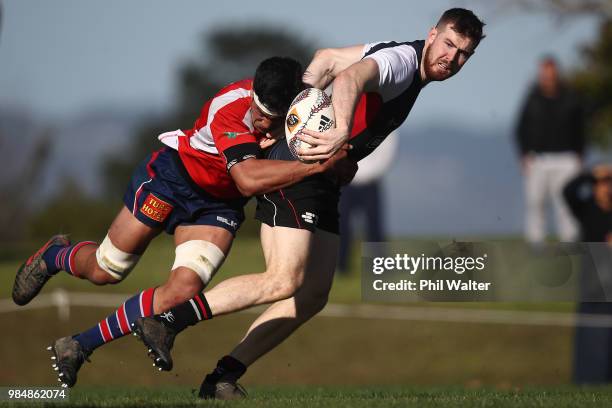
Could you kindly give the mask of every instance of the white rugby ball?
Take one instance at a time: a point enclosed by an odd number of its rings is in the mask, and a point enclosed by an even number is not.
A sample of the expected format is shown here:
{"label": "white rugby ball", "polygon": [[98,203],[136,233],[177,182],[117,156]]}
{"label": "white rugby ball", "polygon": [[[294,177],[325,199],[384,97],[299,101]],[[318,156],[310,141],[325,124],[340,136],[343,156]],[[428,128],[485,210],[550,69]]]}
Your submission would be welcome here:
{"label": "white rugby ball", "polygon": [[291,104],[285,122],[285,133],[288,146],[293,157],[298,158],[297,149],[301,147],[306,148],[312,147],[308,143],[300,141],[297,136],[305,129],[323,132],[335,127],[335,117],[331,99],[324,91],[314,88],[308,88],[298,94]]}

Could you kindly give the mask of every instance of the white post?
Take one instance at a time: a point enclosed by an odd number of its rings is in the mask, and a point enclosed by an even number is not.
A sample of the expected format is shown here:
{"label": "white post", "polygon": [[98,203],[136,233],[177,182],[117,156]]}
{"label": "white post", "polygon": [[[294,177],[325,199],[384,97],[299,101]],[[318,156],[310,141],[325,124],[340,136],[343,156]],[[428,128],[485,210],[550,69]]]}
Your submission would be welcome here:
{"label": "white post", "polygon": [[62,289],[56,289],[52,294],[52,301],[58,309],[58,316],[60,320],[65,321],[69,320],[70,316],[70,301],[68,293]]}

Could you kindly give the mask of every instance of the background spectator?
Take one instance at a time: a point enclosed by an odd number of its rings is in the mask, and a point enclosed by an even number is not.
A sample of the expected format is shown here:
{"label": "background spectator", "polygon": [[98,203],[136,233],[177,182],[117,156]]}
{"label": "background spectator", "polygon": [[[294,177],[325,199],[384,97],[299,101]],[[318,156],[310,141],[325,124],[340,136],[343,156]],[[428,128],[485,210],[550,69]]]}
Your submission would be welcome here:
{"label": "background spectator", "polygon": [[540,61],[537,83],[532,88],[524,104],[517,128],[517,142],[521,160],[521,165],[525,180],[526,212],[526,240],[532,244],[539,244],[544,241],[546,233],[546,204],[550,200],[554,209],[559,239],[564,242],[575,241],[578,229],[561,197],[563,187],[579,170],[585,145],[584,136],[584,120],[581,106],[575,94],[561,81],[556,61],[549,56]]}
{"label": "background spectator", "polygon": [[[612,166],[601,165],[594,168],[592,172],[582,174],[571,181],[564,190],[564,196],[572,212],[580,224],[581,240],[585,242],[605,242],[612,243]],[[575,337],[574,368],[574,381],[578,384],[593,384],[612,382],[612,327],[594,327],[582,324],[579,316]],[[581,277],[581,297],[583,301],[578,304],[578,313],[590,315],[612,315],[612,302],[589,302],[589,300],[606,298],[604,294],[609,293],[611,284],[610,280],[612,267],[610,250],[601,251],[599,247],[589,251],[592,258],[584,262]]]}

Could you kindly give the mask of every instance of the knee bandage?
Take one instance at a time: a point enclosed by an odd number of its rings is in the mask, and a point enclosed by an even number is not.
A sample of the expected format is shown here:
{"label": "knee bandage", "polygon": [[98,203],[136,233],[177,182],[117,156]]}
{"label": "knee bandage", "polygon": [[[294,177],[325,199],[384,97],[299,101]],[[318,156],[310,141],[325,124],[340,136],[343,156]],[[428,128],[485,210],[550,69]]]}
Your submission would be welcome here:
{"label": "knee bandage", "polygon": [[138,262],[140,255],[130,254],[122,251],[115,247],[107,235],[96,251],[96,257],[99,267],[116,279],[123,280],[128,275]]}
{"label": "knee bandage", "polygon": [[210,281],[223,262],[225,257],[224,253],[215,245],[207,241],[199,240],[192,240],[181,244],[176,247],[176,256],[175,261],[172,267],[173,270],[179,267],[186,267],[196,272],[199,276],[205,285]]}

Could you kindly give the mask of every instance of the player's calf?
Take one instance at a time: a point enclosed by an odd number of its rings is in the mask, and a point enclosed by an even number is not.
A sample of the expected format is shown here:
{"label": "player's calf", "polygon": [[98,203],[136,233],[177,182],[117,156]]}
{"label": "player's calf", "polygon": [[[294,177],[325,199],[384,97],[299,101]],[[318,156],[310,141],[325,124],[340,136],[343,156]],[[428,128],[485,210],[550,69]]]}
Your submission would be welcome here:
{"label": "player's calf", "polygon": [[157,288],[154,308],[156,312],[166,311],[174,307],[191,299],[203,290],[204,284],[199,275],[189,268],[183,267],[178,267],[172,271],[169,279],[161,286]]}
{"label": "player's calf", "polygon": [[313,317],[321,311],[322,311],[327,304],[329,295],[329,291],[323,291],[317,288],[309,287],[298,293],[295,297],[296,316],[302,322],[306,321]]}

